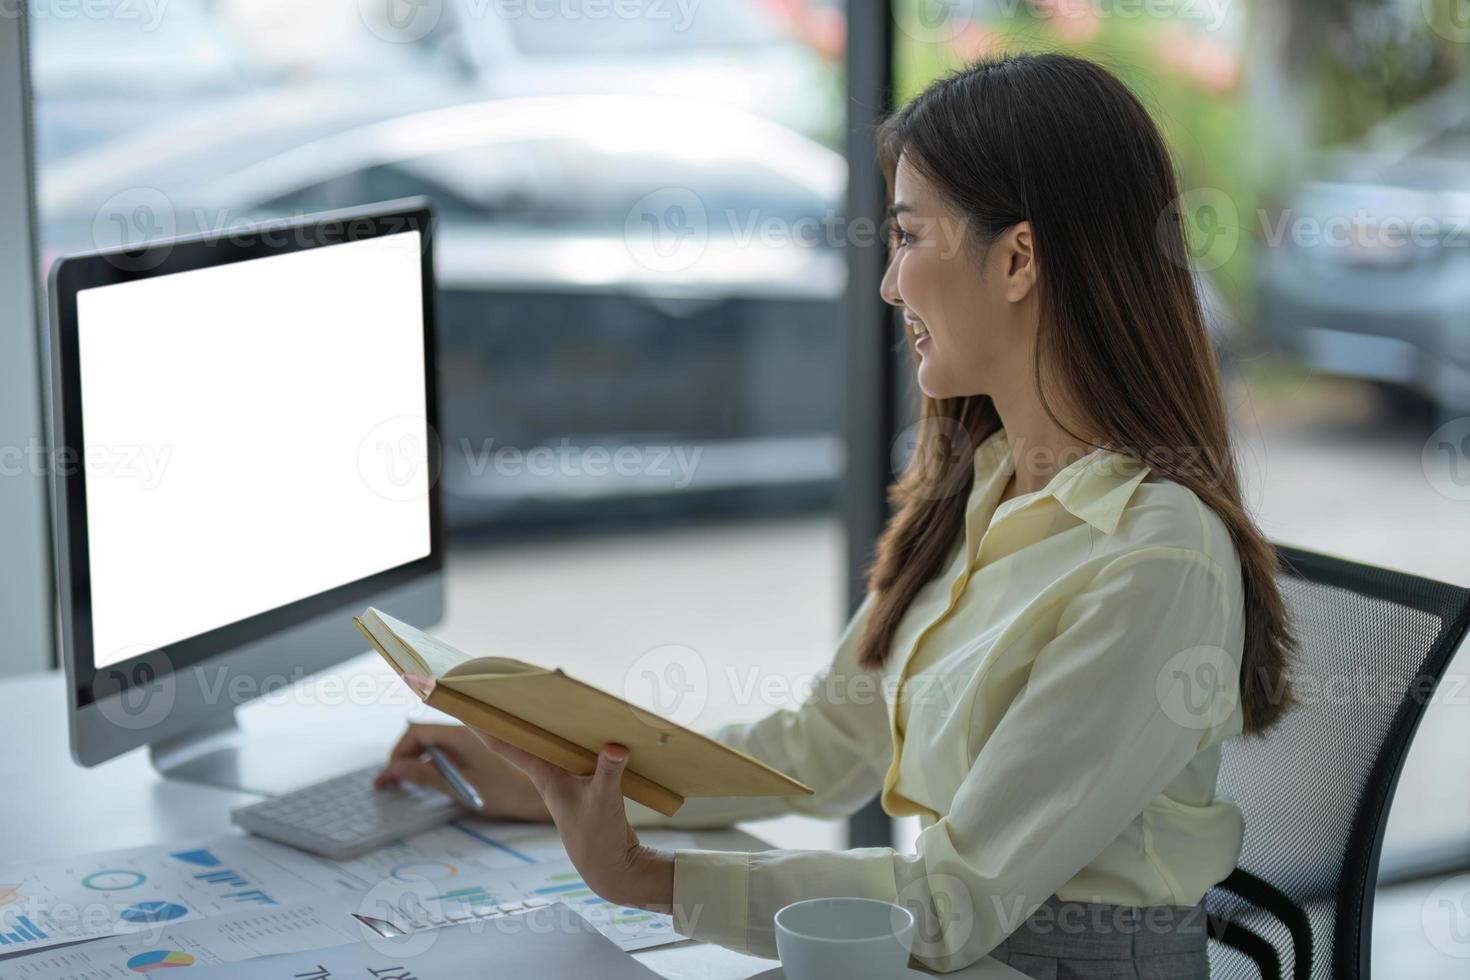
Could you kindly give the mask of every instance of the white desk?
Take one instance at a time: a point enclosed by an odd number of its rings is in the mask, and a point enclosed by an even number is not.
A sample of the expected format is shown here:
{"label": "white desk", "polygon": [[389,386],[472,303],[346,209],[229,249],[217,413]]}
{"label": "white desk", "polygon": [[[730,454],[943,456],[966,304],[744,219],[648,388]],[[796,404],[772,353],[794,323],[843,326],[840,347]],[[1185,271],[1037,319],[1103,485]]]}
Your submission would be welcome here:
{"label": "white desk", "polygon": [[[161,841],[210,836],[229,830],[228,811],[235,805],[259,799],[251,794],[158,778],[143,751],[135,751],[89,771],[71,761],[67,744],[64,678],[57,672],[0,680],[0,786],[5,787],[6,816],[0,838],[0,868],[30,859],[148,845]],[[358,743],[368,759],[382,758],[401,732],[409,699],[374,655],[345,663],[338,670],[291,689],[286,696],[252,704],[239,711],[240,723],[249,732],[275,736]],[[705,944],[685,943],[634,954],[648,966],[671,980],[747,980],[771,969],[776,963]],[[381,678],[380,694],[369,703],[331,693],[344,675],[372,673]],[[733,830],[698,834],[700,847],[731,849],[763,847],[755,837]],[[989,959],[969,969],[948,976],[970,980],[1004,980],[1023,976]]]}

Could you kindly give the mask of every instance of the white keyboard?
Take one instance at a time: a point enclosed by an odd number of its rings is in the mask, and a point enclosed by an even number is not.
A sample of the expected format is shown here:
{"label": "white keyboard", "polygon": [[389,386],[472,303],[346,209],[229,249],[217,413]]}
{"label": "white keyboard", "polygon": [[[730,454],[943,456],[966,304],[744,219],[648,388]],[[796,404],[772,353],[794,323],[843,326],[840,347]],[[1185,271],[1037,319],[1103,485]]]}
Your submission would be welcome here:
{"label": "white keyboard", "polygon": [[235,808],[231,813],[232,822],[248,832],[334,859],[350,859],[394,840],[436,827],[467,812],[453,799],[436,791],[406,783],[384,790],[373,789],[372,780],[381,767],[373,766],[318,783],[269,799]]}

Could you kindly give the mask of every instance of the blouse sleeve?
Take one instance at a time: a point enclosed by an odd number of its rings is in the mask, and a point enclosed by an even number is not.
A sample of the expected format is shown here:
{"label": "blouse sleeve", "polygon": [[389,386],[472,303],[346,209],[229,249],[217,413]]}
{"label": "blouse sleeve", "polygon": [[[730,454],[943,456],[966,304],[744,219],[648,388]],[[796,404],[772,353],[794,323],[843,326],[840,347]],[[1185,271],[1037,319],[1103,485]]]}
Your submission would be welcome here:
{"label": "blouse sleeve", "polygon": [[[984,956],[1041,904],[1099,855],[1188,764],[1194,755],[1230,729],[1222,721],[1235,715],[1238,678],[1227,666],[1239,653],[1239,609],[1219,568],[1201,552],[1149,547],[1111,560],[1060,612],[1055,636],[1037,653],[1027,681],[979,751],[947,814],[920,833],[914,855],[878,847],[834,852],[778,850],[746,854],[694,850],[675,852],[675,928],[686,935],[759,955],[774,956],[773,914],[789,902],[829,895],[863,896],[902,903],[919,917],[913,956],[923,966],[943,972],[961,969]],[[1222,680],[1188,711],[1166,694],[1174,678],[1208,675]]]}
{"label": "blouse sleeve", "polygon": [[859,809],[879,792],[892,752],[887,709],[879,677],[857,665],[857,649],[863,620],[871,605],[871,594],[849,621],[839,641],[833,660],[813,682],[811,693],[799,708],[779,710],[757,721],[727,725],[709,733],[712,738],[749,755],[806,784],[815,791],[812,796],[736,798],[700,798],[687,801],[673,817],[667,817],[630,800],[625,802],[629,821],[633,826],[690,829],[714,827],[793,813],[829,818],[844,817]]}

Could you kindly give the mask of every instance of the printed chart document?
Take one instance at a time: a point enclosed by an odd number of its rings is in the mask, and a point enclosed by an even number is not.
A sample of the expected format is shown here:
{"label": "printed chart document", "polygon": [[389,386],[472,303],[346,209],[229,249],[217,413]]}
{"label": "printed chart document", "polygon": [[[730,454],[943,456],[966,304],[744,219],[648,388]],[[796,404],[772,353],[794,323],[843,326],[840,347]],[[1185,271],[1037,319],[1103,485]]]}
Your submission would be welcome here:
{"label": "printed chart document", "polygon": [[243,961],[270,955],[320,949],[360,941],[363,927],[350,917],[351,903],[320,899],[312,906],[276,907],[187,922],[123,936],[102,939],[0,962],[0,980],[97,980],[132,977],[162,969],[209,966]]}
{"label": "printed chart document", "polygon": [[84,939],[146,931],[164,925],[310,902],[324,895],[319,887],[275,864],[251,859],[235,850],[232,838],[215,845],[139,848],[42,861],[0,873],[0,956]]}
{"label": "printed chart document", "polygon": [[461,980],[468,977],[536,978],[540,980],[656,980],[659,976],[615,946],[564,905],[559,903],[524,913],[460,925],[395,940],[382,939],[258,959],[245,963],[207,968],[188,974],[204,980]]}
{"label": "printed chart document", "polygon": [[[464,819],[389,845],[352,861],[333,861],[248,835],[230,834],[206,841],[108,852],[37,862],[0,870],[0,980],[49,976],[16,972],[23,955],[83,940],[111,937],[110,953],[180,952],[204,964],[326,945],[333,936],[347,942],[361,935],[352,911],[383,918],[411,932],[430,930],[481,915],[488,905],[507,906],[533,899],[568,902],[622,949],[633,950],[679,941],[669,917],[607,904],[587,890],[571,865],[553,827]],[[680,832],[656,831],[644,835],[651,845],[674,848],[695,846],[693,838]],[[82,965],[102,944],[56,950]],[[170,950],[159,944],[164,933],[188,938],[198,946]],[[61,973],[57,977],[122,976],[126,973]],[[155,944],[139,950],[126,940],[135,934]]]}

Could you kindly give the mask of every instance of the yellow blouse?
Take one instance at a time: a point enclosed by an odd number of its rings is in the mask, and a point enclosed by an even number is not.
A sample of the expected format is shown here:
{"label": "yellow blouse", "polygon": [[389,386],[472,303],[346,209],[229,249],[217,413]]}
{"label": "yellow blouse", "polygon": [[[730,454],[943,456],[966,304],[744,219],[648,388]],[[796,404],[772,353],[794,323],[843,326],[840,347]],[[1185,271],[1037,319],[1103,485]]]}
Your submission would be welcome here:
{"label": "yellow blouse", "polygon": [[816,794],[796,799],[692,800],[672,819],[629,802],[633,824],[700,828],[794,812],[833,817],[849,815],[878,793],[889,815],[919,815],[922,828],[912,855],[884,847],[831,851],[773,850],[747,854],[684,849],[675,853],[675,927],[686,936],[775,957],[773,915],[788,902],[828,895],[864,896],[903,903],[921,916],[913,953],[921,964],[941,972],[962,968],[985,955],[1047,898],[1140,906],[1193,904],[1235,867],[1243,831],[1239,809],[1214,795],[1222,740],[1241,731],[1237,673],[1244,635],[1241,569],[1226,527],[1190,490],[1122,454],[1098,449],[1059,470],[1044,489],[996,505],[1015,467],[1007,434],[1001,428],[977,449],[964,533],[945,569],[924,587],[901,620],[887,665],[880,674],[856,666],[856,647],[871,594],[844,629],[833,661],[802,707],[719,729],[711,735],[800,779]]}

